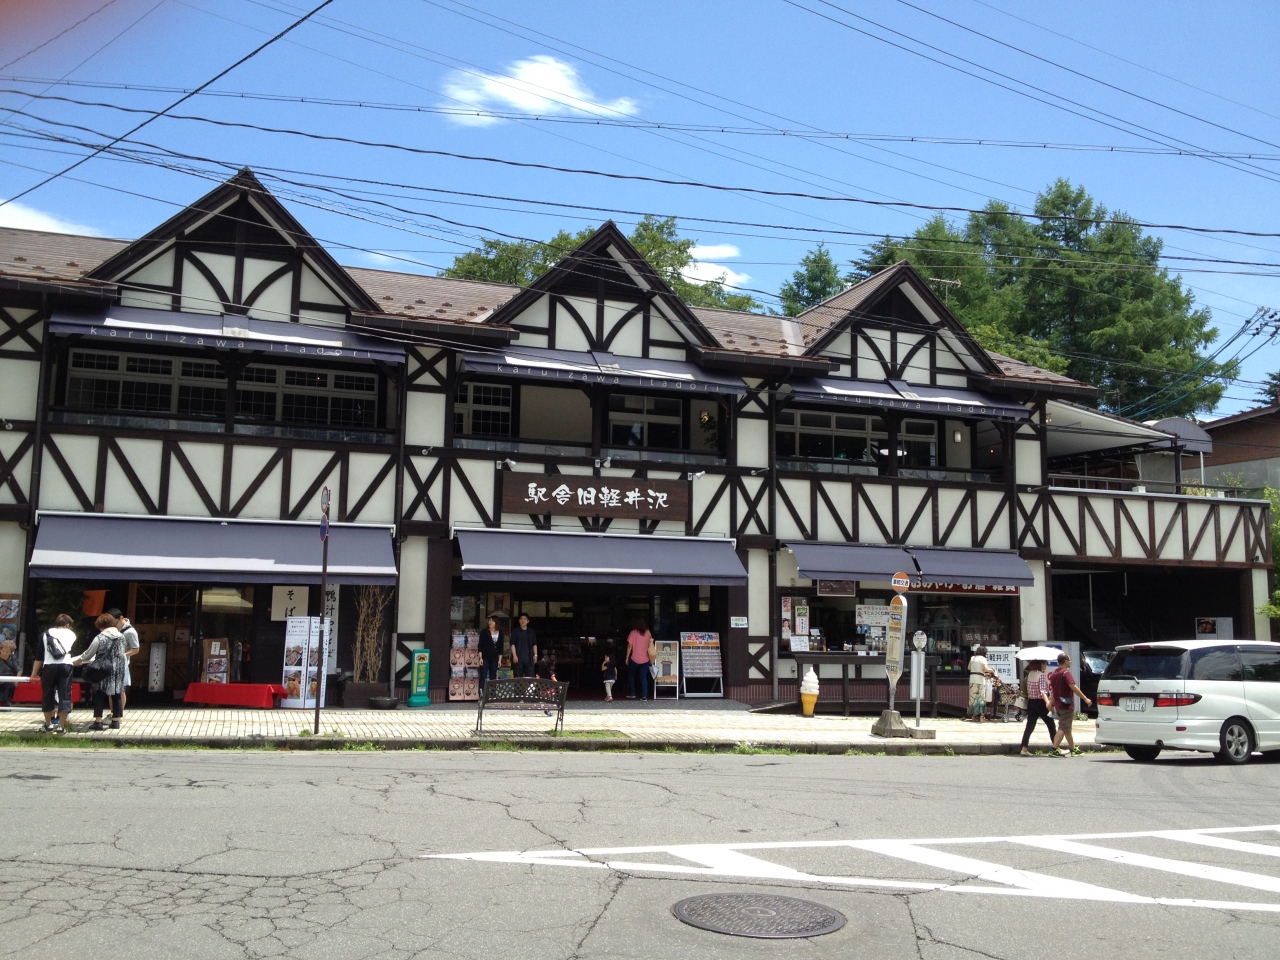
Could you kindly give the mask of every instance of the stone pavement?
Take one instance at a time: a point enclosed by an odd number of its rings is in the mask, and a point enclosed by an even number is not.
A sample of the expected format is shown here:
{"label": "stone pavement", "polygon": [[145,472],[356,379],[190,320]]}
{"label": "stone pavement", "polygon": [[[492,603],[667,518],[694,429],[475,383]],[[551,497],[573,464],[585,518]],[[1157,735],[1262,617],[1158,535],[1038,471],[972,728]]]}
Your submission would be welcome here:
{"label": "stone pavement", "polygon": [[[468,704],[388,711],[328,708],[323,712],[320,738],[312,737],[313,713],[301,710],[188,707],[142,707],[127,713],[120,730],[89,733],[90,711],[79,709],[71,714],[72,732],[65,739],[110,741],[122,745],[203,745],[219,747],[275,746],[293,749],[323,749],[370,743],[389,749],[433,748],[460,749],[507,742],[526,748],[585,750],[608,749],[734,749],[744,745],[825,753],[1006,753],[1019,751],[1022,723],[970,723],[955,719],[921,720],[923,728],[937,730],[936,740],[881,739],[870,734],[873,717],[821,715],[810,719],[793,714],[753,713],[744,705],[729,701],[674,705],[623,702],[611,703],[570,703],[565,712],[564,734],[552,736],[553,719],[539,712],[486,710],[484,737],[474,735],[475,708]],[[34,708],[0,710],[0,735],[40,736],[41,716]],[[1095,749],[1093,721],[1076,721],[1077,744],[1085,750]],[[1041,725],[1032,740],[1032,748],[1048,748],[1047,735]]]}

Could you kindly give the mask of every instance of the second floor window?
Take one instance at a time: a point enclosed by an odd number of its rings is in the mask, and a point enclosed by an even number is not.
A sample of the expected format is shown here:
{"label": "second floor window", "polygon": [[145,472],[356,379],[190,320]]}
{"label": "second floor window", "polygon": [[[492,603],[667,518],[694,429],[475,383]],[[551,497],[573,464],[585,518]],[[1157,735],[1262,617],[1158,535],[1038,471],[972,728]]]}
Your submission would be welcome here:
{"label": "second floor window", "polygon": [[873,463],[887,440],[887,426],[884,420],[878,417],[839,414],[817,411],[787,410],[777,414],[777,457],[784,458],[843,460]]}
{"label": "second floor window", "polygon": [[463,383],[458,386],[454,404],[454,434],[462,436],[495,437],[510,437],[512,432],[512,390],[510,386],[482,383]]}
{"label": "second floor window", "polygon": [[678,399],[619,394],[609,396],[609,445],[615,447],[647,447],[679,450],[682,445],[682,401]]}

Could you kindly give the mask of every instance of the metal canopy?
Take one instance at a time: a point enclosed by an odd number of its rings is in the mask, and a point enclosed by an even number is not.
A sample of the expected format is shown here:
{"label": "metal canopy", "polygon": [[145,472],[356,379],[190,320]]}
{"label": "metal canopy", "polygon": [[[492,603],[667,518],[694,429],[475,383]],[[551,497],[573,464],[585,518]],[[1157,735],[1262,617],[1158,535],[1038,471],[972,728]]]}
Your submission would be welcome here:
{"label": "metal canopy", "polygon": [[[41,513],[31,563],[33,578],[72,579],[183,581],[231,584],[320,584],[322,547],[318,524],[289,522],[188,519],[94,514]],[[396,585],[397,578],[391,527],[355,524],[330,524],[329,582],[341,584]]]}
{"label": "metal canopy", "polygon": [[915,560],[924,583],[950,583],[963,585],[1012,586],[1031,586],[1035,583],[1032,572],[1026,561],[1014,552],[970,550],[956,550],[910,547],[910,551]]}
{"label": "metal canopy", "polygon": [[854,406],[911,413],[941,415],[965,419],[1021,421],[1029,418],[1030,412],[1021,404],[965,388],[909,384],[904,381],[871,381],[832,377],[823,379],[808,378],[791,381],[793,397],[800,402],[840,403]]}
{"label": "metal canopy", "polygon": [[684,393],[701,393],[745,396],[746,384],[739,378],[700,367],[691,362],[622,356],[600,351],[588,352],[523,348],[512,348],[488,353],[463,353],[461,369],[465,372],[530,379],[546,382],[580,383],[584,385],[616,386]]}
{"label": "metal canopy", "polygon": [[1170,432],[1097,410],[1058,400],[1049,400],[1046,404],[1047,424],[1046,444],[1048,459],[1053,460],[1065,457],[1111,452],[1117,455],[1136,448],[1167,448],[1171,440]]}
{"label": "metal canopy", "polygon": [[279,355],[278,359],[313,358],[404,363],[405,349],[393,343],[354,332],[340,326],[317,326],[308,324],[263,320],[232,314],[198,314],[163,310],[116,306],[94,314],[81,314],[55,310],[50,321],[50,331],[56,334],[73,334],[114,341],[118,345],[142,344],[192,348],[237,349]]}
{"label": "metal canopy", "polygon": [[783,545],[795,555],[801,577],[812,580],[852,580],[886,582],[897,572],[914,573],[915,565],[907,552],[900,546],[886,546],[800,542],[788,542]]}
{"label": "metal canopy", "polygon": [[500,530],[459,530],[457,534],[463,558],[462,571],[463,580],[502,580],[548,582],[626,584],[707,584],[719,586],[745,586],[748,577],[731,540]]}

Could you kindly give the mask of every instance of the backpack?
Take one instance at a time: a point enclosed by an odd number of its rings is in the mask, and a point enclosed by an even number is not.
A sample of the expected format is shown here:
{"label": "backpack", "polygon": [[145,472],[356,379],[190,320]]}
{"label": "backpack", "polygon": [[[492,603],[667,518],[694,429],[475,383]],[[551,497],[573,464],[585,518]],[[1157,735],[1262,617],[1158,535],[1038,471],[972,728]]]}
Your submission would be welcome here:
{"label": "backpack", "polygon": [[42,639],[47,651],[54,659],[61,660],[66,657],[66,651],[59,640],[53,637],[48,630],[44,634]]}

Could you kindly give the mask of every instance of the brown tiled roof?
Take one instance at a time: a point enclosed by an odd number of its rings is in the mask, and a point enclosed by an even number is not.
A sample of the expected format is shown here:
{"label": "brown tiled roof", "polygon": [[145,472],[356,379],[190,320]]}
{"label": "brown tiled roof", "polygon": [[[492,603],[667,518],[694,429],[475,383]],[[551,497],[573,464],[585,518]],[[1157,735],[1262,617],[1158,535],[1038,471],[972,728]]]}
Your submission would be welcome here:
{"label": "brown tiled roof", "polygon": [[1077,388],[1089,386],[1066,376],[1039,367],[1029,363],[1002,355],[989,350],[987,352],[1000,369],[1004,378],[1037,384]]}
{"label": "brown tiled roof", "polygon": [[126,246],[130,241],[54,233],[9,227],[0,227],[0,274],[35,279],[50,279],[79,280],[94,267]]}
{"label": "brown tiled roof", "polygon": [[481,323],[498,307],[521,290],[518,286],[356,267],[344,267],[349,275],[376,301],[383,312],[404,316],[468,323]]}
{"label": "brown tiled roof", "polygon": [[802,325],[802,340],[807,344],[817,340],[837,325],[850,311],[854,310],[873,295],[879,293],[888,282],[896,278],[895,264],[815,305],[797,316],[796,321]]}
{"label": "brown tiled roof", "polygon": [[739,352],[787,357],[800,355],[788,340],[783,324],[787,322],[789,318],[714,308],[692,307],[693,312],[722,347]]}

